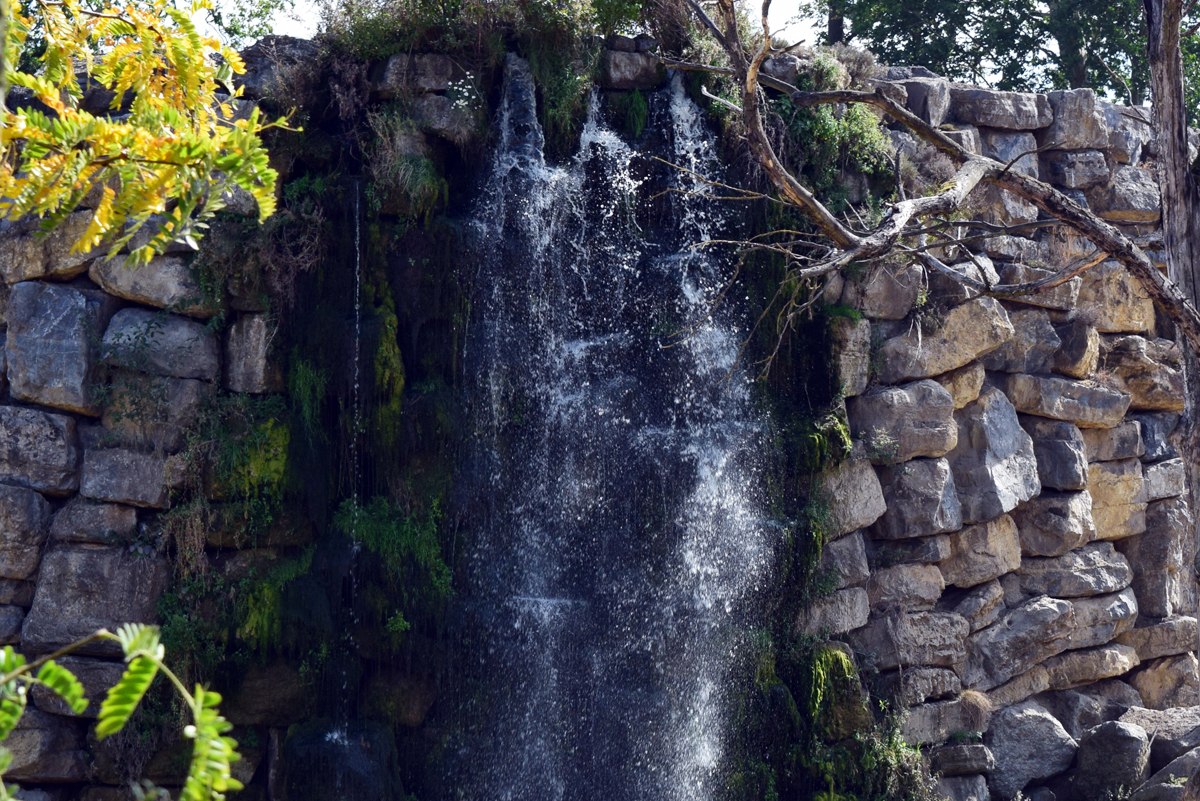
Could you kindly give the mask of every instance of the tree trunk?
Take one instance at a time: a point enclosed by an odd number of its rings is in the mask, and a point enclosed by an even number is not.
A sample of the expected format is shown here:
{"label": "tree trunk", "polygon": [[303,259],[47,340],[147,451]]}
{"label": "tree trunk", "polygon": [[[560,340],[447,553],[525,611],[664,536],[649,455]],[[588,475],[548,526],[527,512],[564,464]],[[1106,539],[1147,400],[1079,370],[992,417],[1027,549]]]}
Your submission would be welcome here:
{"label": "tree trunk", "polygon": [[1088,87],[1087,50],[1080,27],[1075,2],[1051,2],[1049,6],[1049,26],[1058,48],[1060,65],[1071,89]]}
{"label": "tree trunk", "polygon": [[827,43],[831,46],[845,41],[845,24],[842,3],[831,1],[829,7],[827,25]]}

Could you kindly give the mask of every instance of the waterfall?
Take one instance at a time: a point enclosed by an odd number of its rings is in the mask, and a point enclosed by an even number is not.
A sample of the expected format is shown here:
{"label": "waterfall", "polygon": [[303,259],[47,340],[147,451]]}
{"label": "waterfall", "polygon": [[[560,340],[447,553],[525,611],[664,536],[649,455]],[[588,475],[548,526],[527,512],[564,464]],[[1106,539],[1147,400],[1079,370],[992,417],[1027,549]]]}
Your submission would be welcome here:
{"label": "waterfall", "polygon": [[722,235],[728,221],[706,182],[650,159],[655,154],[703,176],[717,177],[715,142],[677,75],[666,88],[649,96],[648,146],[632,148],[605,123],[602,97],[593,94],[577,157],[564,168],[545,164],[529,65],[508,56],[493,172],[472,219],[477,257],[471,315],[464,355],[475,442],[464,464],[477,545],[468,559],[457,627],[455,734],[447,741],[447,798],[525,801],[568,799],[696,801],[714,797],[723,780],[729,714],[750,630],[757,624],[754,596],[768,581],[779,536],[766,522],[761,475],[763,426],[736,355],[746,327],[732,309],[711,306],[732,273],[727,259],[693,244]]}

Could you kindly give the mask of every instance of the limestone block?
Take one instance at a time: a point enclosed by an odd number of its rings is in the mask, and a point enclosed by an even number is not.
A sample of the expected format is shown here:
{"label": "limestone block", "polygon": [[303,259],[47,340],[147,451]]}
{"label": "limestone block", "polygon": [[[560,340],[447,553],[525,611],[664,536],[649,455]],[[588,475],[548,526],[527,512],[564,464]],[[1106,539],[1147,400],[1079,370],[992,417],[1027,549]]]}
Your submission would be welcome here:
{"label": "limestone block", "polygon": [[[239,317],[229,328],[226,334],[224,356],[224,386],[228,391],[258,394],[283,391],[283,374],[271,355],[271,345],[275,330],[264,314],[246,314]],[[869,361],[869,324],[864,320],[866,327],[865,351],[862,355],[863,365],[863,386],[865,387],[866,366]]]}
{"label": "limestone block", "polygon": [[1038,146],[1033,133],[1021,132],[991,128],[984,128],[980,130],[983,147],[983,155],[1006,165],[1014,161],[1012,169],[1035,178],[1039,178],[1039,162],[1036,152]]}
{"label": "limestone block", "polygon": [[[22,640],[23,647],[31,653],[46,653],[85,637],[101,627],[113,630],[126,623],[156,623],[156,603],[169,582],[170,568],[165,557],[136,555],[123,547],[79,544],[51,550],[44,556],[33,604],[25,621]],[[120,646],[103,640],[83,647],[76,655],[120,656]]]}
{"label": "limestone block", "polygon": [[1133,572],[1124,555],[1115,550],[1111,542],[1094,542],[1058,557],[1024,557],[1018,576],[1021,589],[1028,595],[1046,594],[1059,598],[1070,598],[1110,593],[1122,590],[1132,582]]}
{"label": "limestone block", "polygon": [[1150,776],[1150,743],[1147,731],[1137,724],[1109,721],[1088,730],[1079,740],[1078,761],[1072,776],[1073,789],[1079,798],[1098,799],[1115,795],[1141,785]]}
{"label": "limestone block", "polygon": [[947,603],[947,598],[943,595],[943,601],[939,605],[939,611],[950,611],[961,616],[968,621],[970,632],[973,633],[995,622],[1005,610],[1003,588],[998,580],[992,580],[972,587],[960,596],[955,593],[952,603]]}
{"label": "limestone block", "polygon": [[1140,163],[1143,147],[1153,139],[1153,135],[1149,115],[1146,110],[1131,108],[1126,106],[1100,101],[1098,105],[1110,131],[1107,147],[1109,152],[1119,164],[1135,164]]}
{"label": "limestone block", "polygon": [[919,338],[912,333],[887,339],[880,348],[880,381],[887,384],[899,383],[906,380],[931,377],[963,366],[995,349],[1013,336],[1013,327],[1004,308],[992,298],[979,298],[952,308],[946,315],[943,324],[937,332]]}
{"label": "limestone block", "polygon": [[1094,319],[1093,325],[1102,333],[1142,333],[1153,329],[1155,318],[1153,303],[1146,291],[1118,262],[1108,260],[1083,273],[1078,302],[1080,307],[1089,309],[1089,313]]}
{"label": "limestone block", "polygon": [[87,270],[87,264],[97,253],[71,253],[72,246],[84,233],[91,222],[92,211],[78,211],[66,216],[48,236],[41,238],[31,233],[22,235],[8,235],[0,237],[0,276],[8,285],[30,280],[46,278],[63,281],[76,277]]}
{"label": "limestone block", "polygon": [[917,459],[880,469],[879,476],[887,509],[872,528],[874,537],[891,540],[918,537],[952,531],[961,527],[962,519],[960,505],[949,463],[944,459]]}
{"label": "limestone block", "polygon": [[1038,694],[1034,699],[1055,717],[1072,737],[1077,739],[1088,730],[1110,718],[1105,715],[1111,711],[1103,700],[1088,693],[1090,687],[1086,687],[1081,690],[1069,690],[1049,691]]}
{"label": "limestone block", "polygon": [[420,123],[424,129],[447,141],[459,145],[464,145],[474,138],[480,127],[480,115],[473,109],[464,108],[447,96],[435,94],[423,94],[414,102],[414,119]]}
{"label": "limestone block", "polygon": [[1046,95],[996,91],[971,87],[951,86],[951,105],[958,122],[981,126],[1017,130],[1033,130],[1047,127],[1053,121],[1053,112]]}
{"label": "limestone block", "polygon": [[1018,412],[1072,422],[1082,428],[1111,428],[1120,422],[1129,406],[1131,399],[1129,395],[1113,390],[1056,377],[1014,374],[1005,376],[1002,383],[1004,391]]}
{"label": "limestone block", "polygon": [[976,361],[965,366],[937,376],[933,379],[947,389],[951,396],[955,410],[960,409],[977,398],[981,390],[985,375],[984,367],[980,362]]}
{"label": "limestone block", "polygon": [[104,377],[99,364],[97,343],[116,309],[115,301],[102,293],[37,282],[25,282],[12,288],[8,315],[9,319],[5,348],[10,392],[15,399],[59,408],[87,415],[97,415],[100,411],[93,397],[93,389]]}
{"label": "limestone block", "polygon": [[1040,490],[1036,460],[1031,439],[1019,425],[1015,410],[1003,393],[989,385],[982,390],[978,399],[954,414],[958,427],[957,444],[948,456],[962,509],[963,523],[970,523],[991,520],[1014,509],[1020,503],[1036,495]]}
{"label": "limestone block", "polygon": [[1041,154],[1040,165],[1042,176],[1047,182],[1069,189],[1086,189],[1108,181],[1109,172],[1104,153],[1099,150],[1052,150]]}
{"label": "limestone block", "polygon": [[85,453],[80,491],[82,496],[98,501],[105,501],[143,507],[166,509],[169,505],[169,494],[165,479],[165,461],[161,455],[143,453],[127,449],[114,448],[100,450],[92,449]]}
{"label": "limestone block", "polygon": [[939,562],[949,557],[951,553],[949,536],[944,534],[891,541],[886,540],[873,542],[874,551],[869,559],[875,567],[886,567],[903,563],[930,563]]}
{"label": "limestone block", "polygon": [[1145,531],[1147,494],[1140,461],[1134,457],[1115,461],[1090,463],[1088,490],[1092,497],[1092,509],[1096,530],[1096,540],[1117,540]]}
{"label": "limestone block", "polygon": [[931,666],[950,667],[963,661],[966,657],[964,642],[968,633],[968,623],[955,614],[928,612],[903,613],[896,612],[872,619],[866,626],[851,633],[849,639],[855,650],[880,670],[912,666]]}
{"label": "limestone block", "polygon": [[115,313],[103,337],[104,361],[111,366],[128,368],[165,376],[215,381],[220,373],[220,356],[216,339],[202,324],[181,317],[131,308]]}
{"label": "limestone block", "polygon": [[[1053,288],[1040,290],[1029,294],[1012,297],[1007,299],[1012,302],[1062,311],[1072,310],[1076,307],[1081,278],[1075,277]],[[1007,263],[999,267],[999,279],[1004,284],[1019,284],[1030,283],[1050,277],[1053,271],[1016,263]]]}
{"label": "limestone block", "polygon": [[939,564],[946,583],[965,588],[974,586],[990,581],[1021,566],[1021,546],[1016,524],[1010,516],[1006,514],[994,520],[970,526],[950,535],[953,556]]}
{"label": "limestone block", "polygon": [[1184,407],[1184,382],[1182,370],[1174,366],[1155,359],[1151,343],[1141,336],[1106,337],[1102,340],[1100,366],[1115,382],[1116,387],[1130,394],[1132,399],[1130,409],[1137,411],[1160,411],[1173,412],[1182,411]]}
{"label": "limestone block", "polygon": [[870,319],[879,320],[900,320],[906,317],[911,310],[923,285],[921,271],[911,266],[878,262],[867,269],[865,275],[857,279],[847,279],[841,295],[841,302],[854,308]]}
{"label": "limestone block", "polygon": [[985,777],[981,775],[944,776],[937,779],[935,789],[937,797],[952,801],[989,801],[990,797]]}
{"label": "limestone block", "polygon": [[54,540],[68,542],[110,543],[127,538],[134,533],[137,525],[137,510],[132,507],[109,503],[96,503],[77,497],[55,513],[49,529],[49,535]]}
{"label": "limestone block", "polygon": [[1123,460],[1142,456],[1144,452],[1140,423],[1135,420],[1128,419],[1109,429],[1087,429],[1082,433],[1088,462]]}
{"label": "limestone block", "polygon": [[88,708],[79,716],[55,693],[40,685],[33,688],[31,696],[38,709],[51,714],[72,717],[94,718],[98,717],[100,705],[109,691],[121,678],[124,668],[123,662],[101,660],[87,657],[67,656],[56,660],[57,663],[71,671],[83,686],[84,696],[88,701]]}
{"label": "limestone block", "polygon": [[877,464],[907,461],[916,457],[941,457],[955,447],[958,431],[954,421],[953,400],[948,391],[935,381],[924,380],[897,387],[882,387],[847,401],[847,412],[852,436],[863,441],[871,460]]}
{"label": "limestone block", "polygon": [[1152,617],[1166,617],[1195,608],[1192,566],[1195,550],[1192,518],[1185,500],[1180,497],[1152,502],[1146,509],[1144,532],[1119,542],[1118,546],[1129,562],[1133,571],[1132,585],[1138,597],[1142,614]]}
{"label": "limestone block", "polygon": [[990,750],[981,743],[949,745],[939,748],[930,753],[930,772],[944,776],[956,776],[991,772],[995,766],[995,760]]}
{"label": "limestone block", "polygon": [[855,532],[848,536],[842,537],[827,544],[822,548],[820,566],[821,572],[832,573],[839,577],[835,590],[862,584],[870,577],[870,571],[865,550],[862,532]]}
{"label": "limestone block", "polygon": [[1080,321],[1072,321],[1055,328],[1061,342],[1059,350],[1055,353],[1051,367],[1052,371],[1078,379],[1090,378],[1099,364],[1100,338],[1098,331],[1092,326]]}
{"label": "limestone block", "polygon": [[1053,121],[1037,134],[1038,144],[1040,148],[1062,150],[1103,149],[1109,146],[1110,125],[1092,89],[1083,89],[1060,90],[1047,93],[1047,100],[1053,112]]}
{"label": "limestone block", "polygon": [[1134,223],[1155,222],[1159,219],[1161,210],[1158,186],[1149,170],[1122,164],[1116,168],[1109,183],[1091,188],[1086,192],[1088,204],[1092,211],[1104,219],[1117,222]]}
{"label": "limestone block", "polygon": [[970,248],[975,249],[998,261],[1020,263],[1037,268],[1052,263],[1053,255],[1047,244],[1023,237],[1002,234],[995,236],[990,236],[978,242],[969,244]]}
{"label": "limestone block", "polygon": [[89,762],[82,731],[73,721],[32,708],[27,707],[18,724],[5,742],[5,747],[14,755],[11,764],[5,772],[5,778],[10,781],[59,783],[83,781],[87,779]]}
{"label": "limestone block", "polygon": [[877,687],[879,697],[891,698],[902,708],[907,708],[933,700],[939,700],[958,695],[962,690],[961,682],[956,674],[950,669],[933,667],[914,667],[881,675]]}
{"label": "limestone block", "polygon": [[1038,468],[1039,479],[1044,487],[1061,490],[1078,490],[1086,488],[1088,475],[1085,442],[1079,428],[1072,423],[1027,415],[1017,415],[1022,427],[1031,437]]}
{"label": "limestone block", "polygon": [[371,76],[372,95],[383,100],[393,99],[407,90],[419,92],[444,92],[448,90],[452,81],[463,78],[463,72],[448,55],[440,54],[411,54],[402,53],[393,55],[376,67]]}
{"label": "limestone block", "polygon": [[978,155],[983,155],[982,140],[979,129],[974,125],[953,125],[943,126],[941,130],[946,136],[957,143],[969,152]]}
{"label": "limestone block", "polygon": [[135,267],[127,266],[123,259],[96,259],[89,268],[89,277],[109,294],[142,304],[200,318],[211,318],[217,311],[214,304],[206,301],[203,291],[192,273],[189,261],[176,255],[156,256],[146,264]]}
{"label": "limestone block", "polygon": [[996,623],[969,636],[967,640],[968,664],[962,675],[965,686],[983,690],[995,688],[1065,650],[1070,636],[1075,627],[1073,607],[1069,601],[1047,597],[1039,597],[1026,602],[1008,612]]}
{"label": "limestone block", "polygon": [[1127,588],[1118,593],[1073,599],[1072,604],[1074,609],[1076,630],[1070,635],[1068,649],[1087,648],[1107,644],[1115,640],[1119,635],[1132,629],[1138,616],[1138,604],[1133,588]]}
{"label": "limestone block", "polygon": [[867,588],[871,608],[876,610],[896,608],[906,611],[921,611],[933,609],[941,595],[945,585],[941,571],[935,565],[923,564],[901,564],[877,571],[871,575]]}
{"label": "limestone block", "polygon": [[1159,413],[1153,414],[1141,413],[1128,415],[1128,419],[1139,423],[1144,447],[1143,462],[1155,462],[1175,458],[1179,456],[1172,439],[1180,417],[1178,413]]}
{"label": "limestone block", "polygon": [[1152,709],[1143,707],[1139,694],[1138,703],[1130,705],[1119,719],[1123,722],[1139,725],[1153,736],[1151,747],[1151,770],[1158,770],[1184,754],[1196,748],[1200,739],[1200,708],[1195,707]]}
{"label": "limestone block", "polygon": [[794,86],[801,64],[799,58],[789,53],[769,57],[763,61],[761,70],[764,74],[786,83]]}
{"label": "limestone block", "polygon": [[666,69],[655,56],[645,53],[631,53],[609,50],[604,50],[601,57],[601,73],[600,84],[603,88],[623,90],[642,89],[655,89],[666,81]]}
{"label": "limestone block", "polygon": [[1102,679],[1122,675],[1138,666],[1139,661],[1135,651],[1131,647],[1117,644],[1111,644],[1103,646],[1079,650],[1072,650],[1046,660],[1044,664],[1052,690],[1070,689]]}
{"label": "limestone block", "polygon": [[920,705],[909,709],[901,726],[901,736],[911,745],[920,745],[946,742],[954,733],[968,731],[980,731],[986,728],[987,716],[981,714],[977,706],[959,699],[953,699]]}
{"label": "limestone block", "polygon": [[1089,492],[1062,492],[1044,489],[1041,494],[1018,507],[1012,514],[1020,535],[1021,552],[1026,555],[1048,557],[1059,556],[1094,540],[1096,531],[1092,516],[1092,501]]}
{"label": "limestone block", "polygon": [[878,477],[872,465],[864,460],[849,460],[819,476],[819,483],[828,506],[827,538],[832,539],[869,526],[877,520],[887,509]]}
{"label": "limestone block", "polygon": [[[1122,633],[1115,638],[1116,642],[1133,647],[1142,661],[1200,650],[1200,637],[1197,630],[1197,618],[1188,616],[1175,616],[1160,620],[1147,617],[1138,621],[1141,625]],[[1200,726],[1200,720],[1196,720],[1196,726]]]}
{"label": "limestone block", "polygon": [[1001,709],[1021,702],[1031,697],[1044,692],[1049,689],[1049,677],[1042,665],[1035,665],[1033,668],[986,693],[994,709]]}
{"label": "limestone block", "polygon": [[1147,708],[1160,710],[1176,707],[1190,707],[1200,704],[1200,694],[1198,690],[1198,670],[1196,654],[1190,653],[1151,660],[1130,678],[1130,682],[1143,698]]}
{"label": "limestone block", "polygon": [[319,57],[320,46],[314,41],[287,36],[268,35],[241,53],[247,72],[235,78],[235,85],[243,88],[245,97],[255,99],[271,97],[279,90],[288,73],[288,68],[294,65],[313,61]]}
{"label": "limestone block", "polygon": [[1014,329],[1014,336],[993,351],[982,358],[982,363],[987,370],[1015,373],[1038,373],[1048,370],[1061,343],[1045,309],[1022,309],[1008,313]]}
{"label": "limestone block", "polygon": [[168,454],[178,452],[184,447],[188,428],[197,420],[204,402],[212,395],[213,385],[197,379],[180,379],[146,374],[128,370],[118,370],[112,379],[102,419],[107,444]]}
{"label": "limestone block", "polygon": [[1147,493],[1147,500],[1152,502],[1158,500],[1182,495],[1186,489],[1186,478],[1184,464],[1182,459],[1177,458],[1143,466],[1143,472]]}
{"label": "limestone block", "polygon": [[1046,779],[1067,769],[1075,758],[1077,745],[1053,716],[1036,702],[1025,701],[994,714],[985,742],[994,754],[996,769],[988,779],[993,798],[1009,801],[1032,782]]}
{"label": "limestone block", "polygon": [[853,587],[835,591],[830,595],[813,602],[798,614],[795,626],[797,632],[818,636],[833,636],[855,630],[867,624],[870,612],[868,595],[865,589],[858,587]]}
{"label": "limestone block", "polygon": [[1007,227],[1032,223],[1038,219],[1038,209],[1034,204],[1015,194],[989,184],[980,183],[968,196],[966,207],[973,211],[973,218],[990,225]]}
{"label": "limestone block", "polygon": [[42,545],[46,537],[50,521],[50,505],[39,493],[25,488],[0,485],[0,577],[12,579],[28,579],[36,573],[40,559]]}
{"label": "limestone block", "polygon": [[938,78],[918,78],[905,80],[900,82],[907,92],[907,106],[910,111],[935,127],[941,125],[947,118],[951,105],[950,85],[946,80]]}

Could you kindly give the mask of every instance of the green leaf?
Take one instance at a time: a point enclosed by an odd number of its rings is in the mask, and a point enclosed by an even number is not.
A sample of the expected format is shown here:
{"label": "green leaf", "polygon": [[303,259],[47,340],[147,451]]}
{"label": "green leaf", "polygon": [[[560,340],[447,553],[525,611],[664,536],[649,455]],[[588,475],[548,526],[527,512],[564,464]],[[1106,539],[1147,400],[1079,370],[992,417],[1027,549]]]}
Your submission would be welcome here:
{"label": "green leaf", "polygon": [[26,698],[23,692],[14,697],[6,696],[0,699],[0,741],[6,739],[19,722],[26,705]]}
{"label": "green leaf", "polygon": [[65,701],[76,714],[82,714],[87,708],[88,702],[84,696],[84,687],[70,671],[50,660],[42,666],[38,674],[38,680],[57,694]]}
{"label": "green leaf", "polygon": [[160,629],[156,626],[137,624],[125,624],[118,629],[116,635],[121,645],[127,661],[132,657],[143,652],[159,659],[163,658],[164,652],[160,642]]}
{"label": "green leaf", "polygon": [[0,746],[0,774],[8,770],[13,760],[13,753],[8,749]]}
{"label": "green leaf", "polygon": [[[96,730],[97,738],[102,739],[121,730],[128,721],[134,710],[150,686],[158,672],[158,663],[144,656],[136,656],[129,665],[119,682],[110,689],[100,709]],[[153,635],[157,641],[157,629]]]}

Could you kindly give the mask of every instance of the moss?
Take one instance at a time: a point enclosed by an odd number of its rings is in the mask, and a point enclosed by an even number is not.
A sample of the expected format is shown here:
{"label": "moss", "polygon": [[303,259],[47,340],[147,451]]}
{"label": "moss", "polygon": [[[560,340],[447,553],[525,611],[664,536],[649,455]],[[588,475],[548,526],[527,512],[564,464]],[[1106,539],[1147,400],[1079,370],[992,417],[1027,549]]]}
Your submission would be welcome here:
{"label": "moss", "polygon": [[378,328],[378,342],[373,360],[375,403],[372,413],[373,432],[377,435],[379,444],[389,452],[394,448],[400,435],[403,415],[403,402],[406,374],[401,351],[398,340],[399,322],[392,293],[385,280],[381,281],[380,286],[371,288],[371,296],[368,300],[372,305]]}
{"label": "moss", "polygon": [[635,140],[640,136],[648,121],[649,115],[649,108],[646,98],[638,88],[628,92],[610,92],[607,98],[613,125],[623,131],[631,139]]}

